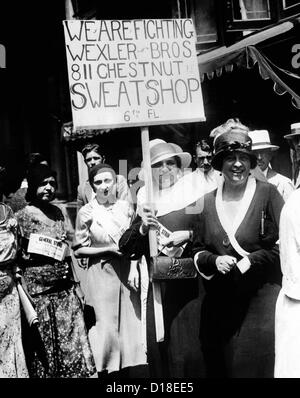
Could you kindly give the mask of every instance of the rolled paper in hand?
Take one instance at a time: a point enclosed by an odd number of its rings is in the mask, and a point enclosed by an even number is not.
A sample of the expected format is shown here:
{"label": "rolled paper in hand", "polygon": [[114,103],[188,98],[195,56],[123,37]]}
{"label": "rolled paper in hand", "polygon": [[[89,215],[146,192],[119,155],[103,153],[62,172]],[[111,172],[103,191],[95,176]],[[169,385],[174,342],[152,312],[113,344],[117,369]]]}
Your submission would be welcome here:
{"label": "rolled paper in hand", "polygon": [[34,323],[38,322],[38,319],[37,314],[29,299],[20,283],[17,283],[17,287],[21,303],[27,320],[30,326]]}

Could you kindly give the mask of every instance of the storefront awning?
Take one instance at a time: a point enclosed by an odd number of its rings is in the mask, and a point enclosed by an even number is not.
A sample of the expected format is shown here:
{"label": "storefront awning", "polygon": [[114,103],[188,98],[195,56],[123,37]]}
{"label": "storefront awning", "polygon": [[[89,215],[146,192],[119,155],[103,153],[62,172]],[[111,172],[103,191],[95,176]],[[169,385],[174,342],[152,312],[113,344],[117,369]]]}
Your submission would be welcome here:
{"label": "storefront awning", "polygon": [[62,139],[65,141],[74,141],[80,139],[90,139],[108,132],[112,130],[110,129],[87,129],[75,130],[73,124],[73,122],[67,122],[62,125],[61,132]]}
{"label": "storefront awning", "polygon": [[[294,26],[293,22],[285,22],[278,25],[252,35],[228,47],[222,47],[198,56],[198,61],[200,74],[202,81],[206,78],[211,79],[215,76],[220,76],[224,70],[228,72],[233,70],[233,66],[237,65],[238,67],[251,68],[257,63],[261,77],[264,79],[272,79],[274,82],[274,90],[277,94],[282,95],[288,92],[291,96],[293,105],[300,109],[300,76],[293,71],[291,67],[291,60],[292,56],[291,49],[291,42],[285,39],[287,55],[283,53],[278,63],[278,52],[276,48],[276,41],[274,39],[274,46],[271,44],[266,52],[262,47],[261,44],[266,42],[273,38],[280,36],[284,36],[293,30]],[[275,58],[275,63],[271,58],[274,52]],[[283,51],[281,46],[280,51]]]}

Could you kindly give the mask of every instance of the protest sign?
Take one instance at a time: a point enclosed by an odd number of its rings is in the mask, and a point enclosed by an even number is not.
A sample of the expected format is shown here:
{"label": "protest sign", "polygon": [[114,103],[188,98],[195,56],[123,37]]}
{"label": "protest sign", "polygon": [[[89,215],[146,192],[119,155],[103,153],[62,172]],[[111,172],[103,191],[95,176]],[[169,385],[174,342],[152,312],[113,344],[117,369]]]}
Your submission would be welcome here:
{"label": "protest sign", "polygon": [[59,240],[44,235],[32,233],[30,236],[28,247],[28,252],[38,254],[56,259],[56,260],[61,261],[63,260],[66,254],[67,248],[67,244],[62,242]]}
{"label": "protest sign", "polygon": [[158,251],[162,253],[163,253],[169,257],[181,257],[182,254],[186,245],[187,244],[183,244],[183,245],[179,247],[175,247],[173,246],[169,248],[165,245],[164,241],[168,238],[169,238],[172,232],[170,231],[159,222],[157,220],[157,228],[156,230]]}
{"label": "protest sign", "polygon": [[195,47],[195,33],[192,19],[168,19],[154,20],[64,20],[64,27],[73,123],[75,129],[86,128],[90,129],[103,128],[139,126],[192,122],[205,120],[200,80]]}

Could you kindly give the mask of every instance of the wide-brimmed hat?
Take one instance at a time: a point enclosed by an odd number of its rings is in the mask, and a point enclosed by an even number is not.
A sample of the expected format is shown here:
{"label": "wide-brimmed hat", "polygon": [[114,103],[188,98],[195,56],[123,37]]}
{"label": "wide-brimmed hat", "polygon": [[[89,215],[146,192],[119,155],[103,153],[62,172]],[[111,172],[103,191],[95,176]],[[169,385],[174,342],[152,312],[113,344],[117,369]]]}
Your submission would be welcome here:
{"label": "wide-brimmed hat", "polygon": [[188,168],[191,162],[192,158],[191,154],[187,152],[183,152],[182,148],[178,145],[173,143],[168,143],[164,141],[159,139],[153,144],[150,140],[150,157],[151,165],[155,164],[162,161],[175,156],[179,157],[181,161],[181,168]]}
{"label": "wide-brimmed hat", "polygon": [[240,131],[234,131],[232,130],[219,135],[216,139],[214,143],[214,155],[212,161],[212,165],[215,170],[221,171],[223,166],[223,162],[224,158],[234,151],[244,153],[248,155],[250,159],[250,165],[251,169],[255,168],[257,161],[255,154],[252,151],[252,141],[248,134],[244,132]]}
{"label": "wide-brimmed hat", "polygon": [[271,144],[270,139],[269,132],[266,130],[252,130],[254,131],[249,131],[248,134],[252,141],[252,150],[254,151],[266,149],[270,149],[271,151],[275,151],[279,149],[279,146],[278,146]]}
{"label": "wide-brimmed hat", "polygon": [[295,137],[295,136],[299,136],[300,134],[300,123],[295,123],[291,124],[291,133],[284,136],[284,138],[289,139],[291,139]]}

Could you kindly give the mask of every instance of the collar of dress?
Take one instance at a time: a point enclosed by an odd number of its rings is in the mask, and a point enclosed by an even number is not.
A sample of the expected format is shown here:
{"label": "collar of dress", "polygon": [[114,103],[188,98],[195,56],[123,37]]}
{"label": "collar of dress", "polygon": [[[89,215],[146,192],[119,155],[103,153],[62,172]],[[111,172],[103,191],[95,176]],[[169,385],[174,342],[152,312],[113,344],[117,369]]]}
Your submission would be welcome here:
{"label": "collar of dress", "polygon": [[249,253],[242,248],[237,241],[235,237],[235,233],[244,219],[254,195],[256,188],[256,179],[249,175],[243,198],[239,202],[239,207],[236,216],[234,220],[229,219],[225,211],[222,196],[224,182],[218,187],[216,195],[216,209],[220,222],[230,241],[234,249],[243,257],[247,256]]}

